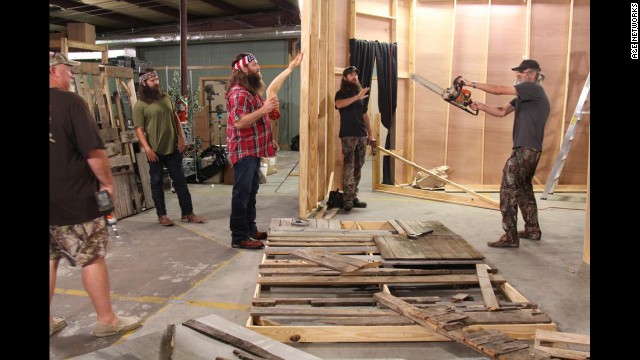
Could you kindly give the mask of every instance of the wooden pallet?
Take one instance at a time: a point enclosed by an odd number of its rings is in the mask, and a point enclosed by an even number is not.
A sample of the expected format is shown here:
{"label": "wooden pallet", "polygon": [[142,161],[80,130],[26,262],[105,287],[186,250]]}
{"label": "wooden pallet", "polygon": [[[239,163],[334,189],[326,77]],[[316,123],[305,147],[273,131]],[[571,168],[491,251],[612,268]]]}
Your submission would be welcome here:
{"label": "wooden pallet", "polygon": [[536,349],[532,349],[526,344],[500,331],[494,329],[475,331],[468,330],[469,315],[450,307],[436,307],[425,310],[420,309],[387,293],[381,292],[374,295],[376,300],[392,309],[396,312],[417,323],[445,336],[450,339],[492,358],[507,360],[529,359],[534,360],[550,360],[549,356],[545,353]]}
{"label": "wooden pallet", "polygon": [[[484,256],[461,237],[437,221],[407,221],[393,219],[385,221],[345,221],[330,219],[307,219],[304,226],[292,225],[295,219],[285,218],[272,219],[269,231],[268,247],[266,251],[268,256],[287,255],[299,247],[311,247],[321,250],[330,250],[339,254],[370,255],[383,261],[383,266],[404,265],[418,265],[475,264],[484,262]],[[434,230],[430,234],[411,239],[407,238],[408,233],[421,233],[427,230]]]}
{"label": "wooden pallet", "polygon": [[[246,325],[252,330],[282,342],[382,342],[449,341],[449,338],[400,315],[375,300],[374,295],[382,291],[423,309],[446,306],[452,307],[468,316],[465,331],[498,330],[515,339],[533,339],[536,329],[553,330],[557,327],[551,319],[509,284],[503,276],[483,263],[484,257],[463,239],[439,223],[422,221],[418,223],[404,221],[411,226],[424,226],[434,228],[434,240],[439,239],[444,243],[456,243],[458,250],[447,248],[448,252],[464,250],[469,258],[444,257],[437,251],[437,258],[386,259],[378,245],[377,236],[399,244],[417,241],[408,239],[388,221],[347,221],[320,219],[300,220],[284,218],[272,219],[250,315]],[[439,249],[441,245],[432,241],[428,244],[434,249]],[[344,261],[345,256],[359,261]],[[368,266],[364,261],[381,267]]]}
{"label": "wooden pallet", "polygon": [[[590,359],[590,335],[561,332],[556,332],[540,330],[537,330],[535,335],[534,348],[559,358],[582,360]],[[583,349],[570,349],[569,346],[576,346],[583,347]]]}
{"label": "wooden pallet", "polygon": [[[116,207],[115,214],[117,218],[123,218],[142,211],[143,203],[147,209],[154,206],[150,193],[148,181],[142,181],[143,193],[139,191],[135,175],[135,165],[138,160],[134,153],[133,142],[138,142],[134,130],[127,129],[127,120],[132,120],[132,108],[136,101],[136,97],[133,79],[133,70],[129,68],[117,67],[84,62],[72,68],[74,75],[74,91],[85,100],[98,125],[100,135],[104,143],[114,178],[114,202]],[[148,166],[144,157],[146,169],[139,169],[141,174],[145,170],[148,178]],[[111,97],[114,92],[119,96]]]}

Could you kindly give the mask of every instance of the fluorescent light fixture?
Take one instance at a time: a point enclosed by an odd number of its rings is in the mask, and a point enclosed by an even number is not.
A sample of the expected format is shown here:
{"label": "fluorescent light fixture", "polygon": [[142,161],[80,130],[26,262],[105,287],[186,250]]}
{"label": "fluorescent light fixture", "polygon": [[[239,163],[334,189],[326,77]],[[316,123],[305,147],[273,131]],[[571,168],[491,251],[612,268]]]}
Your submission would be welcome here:
{"label": "fluorescent light fixture", "polygon": [[[68,54],[68,58],[72,60],[93,60],[102,58],[102,52],[72,52]],[[119,56],[123,56],[136,57],[136,50],[132,48],[126,48],[124,49],[112,50],[108,50],[108,58],[115,58]]]}

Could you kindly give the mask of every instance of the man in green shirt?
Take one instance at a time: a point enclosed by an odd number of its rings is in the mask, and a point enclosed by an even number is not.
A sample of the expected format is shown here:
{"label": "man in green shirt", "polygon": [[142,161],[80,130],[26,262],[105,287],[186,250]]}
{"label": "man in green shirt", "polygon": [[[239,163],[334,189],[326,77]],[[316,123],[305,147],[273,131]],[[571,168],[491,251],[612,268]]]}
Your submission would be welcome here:
{"label": "man in green shirt", "polygon": [[175,188],[182,214],[181,221],[200,223],[206,222],[207,219],[194,214],[191,197],[186,182],[183,169],[183,158],[182,153],[187,149],[179,118],[168,94],[161,89],[158,76],[154,69],[150,68],[139,74],[138,100],[133,108],[133,119],[138,139],[149,161],[149,170],[152,198],[155,204],[159,224],[166,226],[174,225],[173,221],[167,217],[164,199],[163,180],[163,167],[166,166]]}

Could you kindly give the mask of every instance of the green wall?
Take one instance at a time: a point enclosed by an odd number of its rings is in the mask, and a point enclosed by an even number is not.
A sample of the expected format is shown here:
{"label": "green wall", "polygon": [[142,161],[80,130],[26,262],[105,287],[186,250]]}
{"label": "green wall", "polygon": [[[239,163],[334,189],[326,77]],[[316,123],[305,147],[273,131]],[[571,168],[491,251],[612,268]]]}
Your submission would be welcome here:
{"label": "green wall", "polygon": [[[288,40],[268,40],[264,41],[230,42],[194,44],[189,44],[187,50],[188,66],[224,66],[224,69],[188,70],[188,81],[190,87],[192,82],[198,87],[200,77],[229,77],[231,62],[238,53],[249,52],[254,54],[262,67],[261,71],[265,84],[269,84],[288,64]],[[292,137],[299,134],[300,70],[298,66],[288,78],[278,93],[278,97],[280,101],[281,117],[279,127],[279,142],[282,147],[288,148]],[[175,67],[180,65],[180,49],[179,44],[171,45],[140,47],[136,49],[138,58],[148,61],[150,66],[157,69],[162,86],[166,89],[176,69],[166,70],[166,66]],[[267,65],[277,65],[282,67],[269,69],[263,67]]]}

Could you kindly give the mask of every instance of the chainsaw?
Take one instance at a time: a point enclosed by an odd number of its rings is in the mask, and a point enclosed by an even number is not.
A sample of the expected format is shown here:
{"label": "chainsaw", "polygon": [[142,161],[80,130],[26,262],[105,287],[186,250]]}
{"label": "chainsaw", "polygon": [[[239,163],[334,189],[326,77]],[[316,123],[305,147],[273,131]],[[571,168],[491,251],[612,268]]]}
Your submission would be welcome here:
{"label": "chainsaw", "polygon": [[468,89],[463,89],[464,83],[461,75],[455,78],[451,87],[444,89],[424,78],[416,74],[412,74],[411,77],[413,80],[439,95],[447,102],[473,115],[478,115],[478,110],[473,111],[468,107],[474,102],[471,99],[471,93]]}

